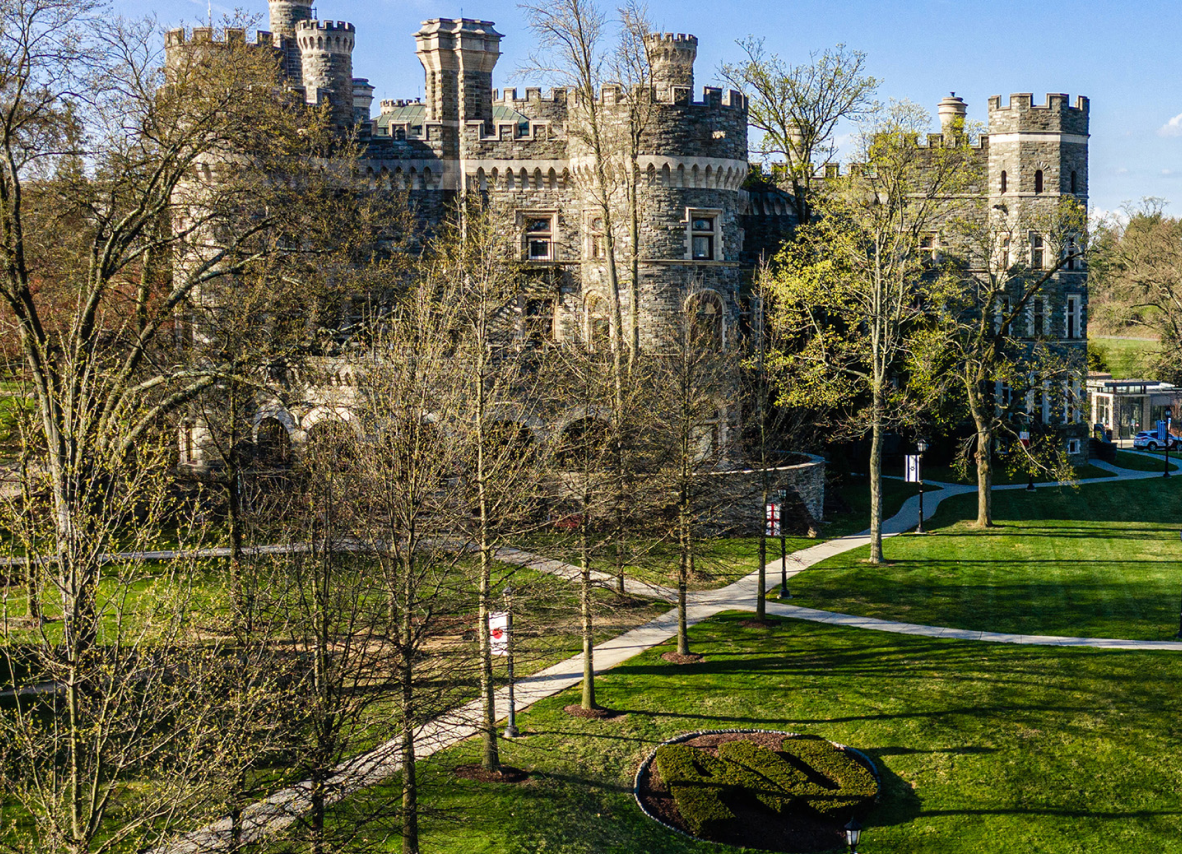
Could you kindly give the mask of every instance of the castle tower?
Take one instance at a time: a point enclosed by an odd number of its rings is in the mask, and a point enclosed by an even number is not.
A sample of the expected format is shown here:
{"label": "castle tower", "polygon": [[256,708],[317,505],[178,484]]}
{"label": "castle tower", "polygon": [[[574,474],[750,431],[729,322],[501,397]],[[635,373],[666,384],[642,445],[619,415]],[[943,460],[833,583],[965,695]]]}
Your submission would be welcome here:
{"label": "castle tower", "polygon": [[375,88],[367,78],[353,78],[353,96],[354,118],[355,123],[359,124],[370,121]]}
{"label": "castle tower", "polygon": [[1083,235],[1065,237],[1050,226],[1052,233],[1044,233],[1040,224],[1056,222],[1058,209],[1065,198],[1073,198],[1086,209],[1088,182],[1089,100],[1081,95],[1073,106],[1067,94],[1047,94],[1045,104],[1035,104],[1030,93],[1012,94],[1004,107],[999,96],[989,98],[989,149],[988,192],[991,209],[1004,213],[1016,228],[1010,242],[1011,262],[1029,265],[1033,270],[1048,269],[1055,263],[1057,252],[1066,260],[1035,297],[1024,335],[1052,340],[1052,348],[1070,362],[1069,378],[1054,379],[1051,391],[1040,394],[1041,408],[1036,401],[1033,409],[1044,421],[1060,425],[1072,461],[1086,460],[1087,429],[1082,416],[1085,397],[1088,276],[1085,262],[1073,258],[1082,247]]}
{"label": "castle tower", "polygon": [[302,62],[302,75],[308,103],[318,104],[323,96],[328,98],[332,106],[332,122],[338,126],[348,126],[353,123],[354,113],[353,67],[352,54],[355,44],[355,28],[353,24],[342,22],[304,20],[297,23],[296,34]]}
{"label": "castle tower", "polygon": [[941,132],[946,140],[958,135],[963,134],[967,112],[967,105],[962,98],[957,97],[953,91],[949,97],[942,99],[938,106],[938,114],[941,127]]}
{"label": "castle tower", "polygon": [[313,0],[269,0],[269,26],[271,33],[280,38],[277,46],[282,50],[284,71],[289,78],[297,85],[302,85],[302,67],[300,49],[296,42],[296,28],[299,23],[313,18],[312,9]]}
{"label": "castle tower", "polygon": [[[416,53],[424,68],[426,77],[425,96],[428,120],[463,123],[471,121],[492,122],[492,72],[500,55],[499,44],[503,36],[495,30],[492,22],[469,19],[433,19],[425,22],[416,34]],[[458,151],[448,153],[458,157]]]}
{"label": "castle tower", "polygon": [[694,89],[694,66],[698,43],[697,37],[692,35],[665,33],[650,33],[645,38],[651,65],[653,84],[660,101],[691,102]]}

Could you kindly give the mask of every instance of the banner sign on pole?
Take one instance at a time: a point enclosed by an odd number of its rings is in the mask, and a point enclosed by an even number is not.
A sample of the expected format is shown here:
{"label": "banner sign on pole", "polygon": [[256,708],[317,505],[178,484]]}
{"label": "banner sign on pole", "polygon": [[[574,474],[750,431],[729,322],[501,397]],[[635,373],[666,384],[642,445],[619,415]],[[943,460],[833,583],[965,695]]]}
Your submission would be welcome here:
{"label": "banner sign on pole", "polygon": [[781,509],[782,505],[777,503],[768,503],[765,507],[765,526],[766,536],[773,537],[777,537],[781,535]]}
{"label": "banner sign on pole", "polygon": [[1024,447],[1029,448],[1030,446],[1030,435],[1029,431],[1021,431],[1019,434],[1019,439],[1021,443]]}
{"label": "banner sign on pole", "polygon": [[1167,441],[1167,423],[1163,420],[1158,420],[1156,423],[1157,440],[1163,443]]}
{"label": "banner sign on pole", "polygon": [[907,455],[905,458],[905,481],[909,483],[918,483],[920,480],[920,455]]}
{"label": "banner sign on pole", "polygon": [[492,612],[489,616],[489,625],[491,641],[491,651],[494,656],[507,656],[509,636],[508,612]]}

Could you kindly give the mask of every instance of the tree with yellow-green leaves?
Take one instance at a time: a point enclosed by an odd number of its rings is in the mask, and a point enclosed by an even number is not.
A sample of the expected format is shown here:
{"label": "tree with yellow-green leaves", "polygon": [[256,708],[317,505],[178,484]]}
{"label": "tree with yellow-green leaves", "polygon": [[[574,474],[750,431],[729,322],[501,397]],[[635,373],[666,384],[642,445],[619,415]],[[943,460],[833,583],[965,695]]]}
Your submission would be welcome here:
{"label": "tree with yellow-green leaves", "polygon": [[900,102],[863,123],[858,136],[856,162],[847,175],[829,180],[815,199],[816,216],[776,258],[767,286],[774,298],[772,320],[785,344],[768,359],[780,387],[782,404],[845,410],[844,428],[852,434],[870,433],[871,563],[882,562],[882,459],[884,434],[891,427],[913,422],[934,388],[930,383],[908,382],[908,375],[932,361],[931,346],[942,346],[930,330],[935,323],[934,310],[956,286],[956,280],[934,264],[927,237],[960,214],[962,196],[978,179],[978,168],[965,134],[946,147],[919,147],[917,140],[930,119],[919,106]]}

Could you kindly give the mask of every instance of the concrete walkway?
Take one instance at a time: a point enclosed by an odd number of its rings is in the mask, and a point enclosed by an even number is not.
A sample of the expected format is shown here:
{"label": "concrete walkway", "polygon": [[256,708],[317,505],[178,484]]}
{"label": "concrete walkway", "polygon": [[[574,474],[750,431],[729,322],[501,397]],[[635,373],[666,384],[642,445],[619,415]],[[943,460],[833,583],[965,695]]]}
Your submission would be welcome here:
{"label": "concrete walkway", "polygon": [[[1021,635],[971,631],[875,619],[767,602],[768,614],[843,627],[943,639],[1028,645],[1139,651],[1166,650],[1182,652],[1182,642]],[[309,785],[304,782],[276,793],[244,810],[238,835],[242,841],[257,841],[284,831],[310,808]],[[609,670],[677,635],[677,612],[675,608],[648,623],[596,646],[593,654],[596,673]],[[400,772],[398,740],[393,740],[334,769],[333,803],[367,787],[389,780]],[[423,725],[416,735],[416,756],[422,760],[479,733],[482,704],[479,699]],[[757,571],[726,587],[689,595],[686,620],[691,627],[726,610],[752,610],[758,590]],[[577,655],[516,683],[515,706],[519,713],[539,701],[580,684],[583,670],[582,655]],[[224,819],[152,854],[201,854],[230,850],[230,819]],[[823,542],[788,556],[790,577],[828,558],[870,544],[870,535],[866,532]],[[502,549],[497,559],[576,581],[580,572],[579,568],[515,549]],[[907,499],[897,513],[883,524],[884,536],[896,536],[914,527],[918,518],[918,496]],[[974,486],[940,483],[941,490],[925,493],[924,519],[930,518],[945,499],[974,492]],[[1160,477],[1160,473],[1134,472],[1098,463],[1092,463],[1116,473],[1118,477],[1086,479],[1080,484],[1103,483]],[[662,600],[675,595],[670,589],[632,581],[628,591]],[[778,585],[780,562],[778,558],[765,567],[769,590]],[[496,692],[496,708],[505,711],[508,701],[507,688]],[[592,573],[597,582],[614,582],[615,578],[604,573]],[[1000,490],[1026,489],[1024,484],[995,487]],[[1064,484],[1046,483],[1035,488],[1057,487]]]}

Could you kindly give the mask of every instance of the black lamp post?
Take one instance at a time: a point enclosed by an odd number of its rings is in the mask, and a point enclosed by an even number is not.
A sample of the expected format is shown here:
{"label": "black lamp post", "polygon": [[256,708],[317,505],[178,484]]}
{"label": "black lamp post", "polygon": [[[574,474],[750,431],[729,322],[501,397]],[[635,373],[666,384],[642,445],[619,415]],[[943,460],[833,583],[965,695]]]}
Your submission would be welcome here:
{"label": "black lamp post", "polygon": [[851,854],[857,854],[857,848],[863,828],[860,822],[858,822],[856,818],[852,818],[844,827],[847,843]]}
{"label": "black lamp post", "polygon": [[919,501],[917,533],[921,534],[925,533],[923,526],[924,518],[923,491],[923,455],[929,447],[928,442],[922,438],[917,441],[918,458],[917,471],[919,487]]}
{"label": "black lamp post", "polygon": [[781,558],[781,580],[780,599],[792,599],[787,583],[786,560],[786,537],[784,513],[784,508],[787,498],[787,490],[780,491],[780,527],[779,531]]}
{"label": "black lamp post", "polygon": [[1166,407],[1164,412],[1165,416],[1166,429],[1164,438],[1165,452],[1165,462],[1164,466],[1163,477],[1169,478],[1170,474],[1169,453],[1172,440],[1171,427],[1172,421],[1171,414],[1172,416],[1171,407]]}
{"label": "black lamp post", "polygon": [[506,644],[508,688],[508,719],[504,734],[505,738],[516,738],[520,735],[516,726],[515,711],[514,680],[514,637],[512,603],[512,585],[506,585],[504,592],[506,608],[506,627],[507,635]]}

